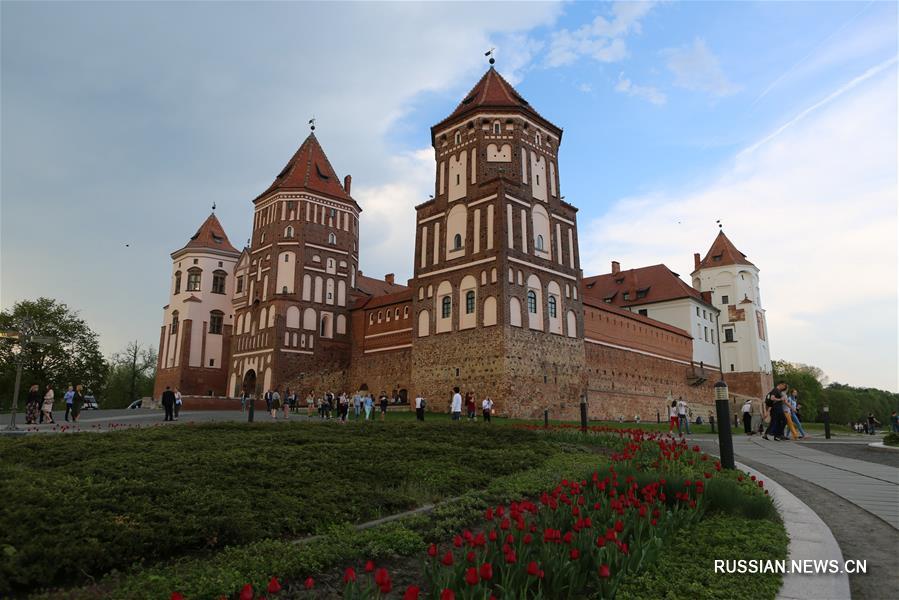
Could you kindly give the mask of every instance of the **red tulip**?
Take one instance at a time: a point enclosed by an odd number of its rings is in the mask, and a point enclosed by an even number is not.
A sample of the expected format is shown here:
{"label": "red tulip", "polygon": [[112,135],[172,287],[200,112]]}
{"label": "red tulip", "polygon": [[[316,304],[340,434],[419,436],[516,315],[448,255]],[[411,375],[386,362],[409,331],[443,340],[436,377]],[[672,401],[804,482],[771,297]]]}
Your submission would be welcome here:
{"label": "red tulip", "polygon": [[357,578],[356,572],[352,567],[348,567],[345,571],[344,578],[344,584],[348,584],[352,582],[356,582]]}
{"label": "red tulip", "polygon": [[527,571],[528,575],[533,576],[539,576],[539,567],[536,561],[530,561],[527,567]]}
{"label": "red tulip", "polygon": [[390,582],[389,572],[384,568],[379,568],[375,571],[374,580],[377,586],[381,586],[386,582]]}
{"label": "red tulip", "polygon": [[[305,580],[304,585],[307,590],[311,590],[314,586],[315,583],[313,577],[309,577]],[[280,590],[280,585],[279,588]]]}
{"label": "red tulip", "polygon": [[184,595],[177,591],[172,593],[170,600],[184,600]]}
{"label": "red tulip", "polygon": [[445,566],[452,566],[454,562],[454,558],[452,552],[447,551],[442,558],[441,561]]}
{"label": "red tulip", "polygon": [[419,600],[420,589],[414,585],[410,585],[406,590],[403,596],[403,600]]}
{"label": "red tulip", "polygon": [[443,589],[440,596],[440,600],[455,600],[455,594],[452,590],[448,589]]}
{"label": "red tulip", "polygon": [[493,510],[492,508],[488,508],[485,512],[485,520],[489,520],[487,521],[493,520],[494,516]]}
{"label": "red tulip", "polygon": [[580,554],[579,550],[576,548],[572,548],[570,551],[570,559],[572,560],[576,560],[579,558]]}
{"label": "red tulip", "polygon": [[616,520],[614,528],[617,533],[621,533],[623,530],[624,523],[620,520]]}
{"label": "red tulip", "polygon": [[469,551],[466,556],[466,558],[467,562],[474,563],[476,559],[475,553],[473,551]]}
{"label": "red tulip", "polygon": [[273,594],[278,593],[282,588],[278,581],[275,577],[272,577],[269,582],[267,588],[268,593]]}
{"label": "red tulip", "polygon": [[478,571],[474,568],[468,568],[465,573],[464,579],[467,584],[471,586],[477,585],[479,581]]}
{"label": "red tulip", "polygon": [[507,564],[513,564],[517,562],[517,556],[513,549],[509,551],[505,553],[505,560]]}
{"label": "red tulip", "polygon": [[364,566],[365,572],[371,573],[370,572],[374,571],[375,567],[373,561],[369,560],[365,563],[365,568]]}
{"label": "red tulip", "polygon": [[437,547],[433,542],[428,548],[427,552],[430,557],[436,557],[438,551]]}
{"label": "red tulip", "polygon": [[460,535],[456,535],[453,539],[453,544],[456,548],[460,548],[463,544],[463,539]]}
{"label": "red tulip", "polygon": [[532,541],[533,538],[532,538],[531,534],[525,534],[522,539],[522,541],[525,545],[529,545]]}
{"label": "red tulip", "polygon": [[599,571],[599,576],[602,578],[606,578],[610,577],[610,569],[608,565],[604,564],[600,566]]}
{"label": "red tulip", "polygon": [[253,600],[255,595],[252,585],[248,584],[245,584],[242,589],[240,595],[240,600]]}
{"label": "red tulip", "polygon": [[492,565],[491,563],[485,563],[480,566],[479,572],[480,578],[486,581],[491,580],[493,576]]}

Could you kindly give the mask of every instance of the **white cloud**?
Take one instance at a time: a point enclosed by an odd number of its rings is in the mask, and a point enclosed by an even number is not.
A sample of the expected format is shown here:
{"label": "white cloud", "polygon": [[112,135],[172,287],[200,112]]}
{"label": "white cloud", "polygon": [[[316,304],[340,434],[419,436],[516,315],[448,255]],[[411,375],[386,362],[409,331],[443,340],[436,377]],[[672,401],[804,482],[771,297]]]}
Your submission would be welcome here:
{"label": "white cloud", "polygon": [[619,76],[619,80],[615,87],[615,91],[626,94],[630,96],[642,98],[656,105],[664,105],[667,101],[667,95],[653,86],[645,86],[634,84],[630,79],[626,78],[623,72]]}
{"label": "white cloud", "polygon": [[897,390],[896,310],[897,306],[897,159],[896,72],[883,72],[808,115],[751,152],[739,153],[719,177],[679,192],[662,192],[619,200],[605,216],[583,226],[581,244],[585,273],[608,272],[610,259],[621,260],[623,268],[663,262],[686,277],[692,270],[692,252],[706,252],[715,234],[715,219],[721,218],[730,239],[761,269],[761,291],[768,318],[773,357],[815,364],[836,381]]}
{"label": "white cloud", "polygon": [[701,38],[696,38],[692,45],[664,50],[662,54],[667,60],[667,67],[675,76],[674,82],[677,86],[696,91],[703,91],[719,97],[733,94],[739,91],[741,87],[729,81],[723,72],[718,58],[714,55]]}
{"label": "white cloud", "polygon": [[578,91],[585,93],[589,93],[593,91],[593,90],[592,86],[588,83],[584,82],[585,83],[580,83],[577,87]]}
{"label": "white cloud", "polygon": [[612,16],[611,20],[599,15],[591,22],[573,31],[562,29],[552,33],[550,46],[545,62],[548,67],[556,67],[570,64],[582,57],[588,57],[600,62],[609,63],[620,61],[627,56],[627,48],[624,38],[632,33],[639,33],[641,29],[640,22],[652,9],[654,2],[617,2],[612,5]]}

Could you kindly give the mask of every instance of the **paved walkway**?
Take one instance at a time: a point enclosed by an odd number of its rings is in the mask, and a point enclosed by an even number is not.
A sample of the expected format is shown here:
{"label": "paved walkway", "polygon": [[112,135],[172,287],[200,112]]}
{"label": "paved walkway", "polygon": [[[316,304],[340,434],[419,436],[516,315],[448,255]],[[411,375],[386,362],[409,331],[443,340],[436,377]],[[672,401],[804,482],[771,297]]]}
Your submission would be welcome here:
{"label": "paved walkway", "polygon": [[899,468],[844,457],[813,449],[800,442],[770,441],[755,437],[734,437],[734,453],[739,458],[745,458],[774,468],[820,486],[846,499],[890,524],[899,531]]}

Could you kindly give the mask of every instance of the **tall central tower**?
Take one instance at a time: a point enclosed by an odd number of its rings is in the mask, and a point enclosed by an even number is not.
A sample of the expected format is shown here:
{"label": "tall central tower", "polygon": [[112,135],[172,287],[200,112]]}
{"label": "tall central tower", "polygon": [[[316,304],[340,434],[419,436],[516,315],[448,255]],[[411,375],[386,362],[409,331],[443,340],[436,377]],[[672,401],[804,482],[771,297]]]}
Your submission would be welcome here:
{"label": "tall central tower", "polygon": [[512,416],[535,416],[546,408],[558,409],[560,403],[576,402],[584,388],[583,310],[578,286],[581,276],[577,241],[576,208],[561,199],[558,171],[558,150],[563,131],[540,115],[492,66],[448,117],[430,129],[436,160],[434,199],[418,206],[413,296],[412,381],[439,406],[455,386],[494,398],[499,413]]}

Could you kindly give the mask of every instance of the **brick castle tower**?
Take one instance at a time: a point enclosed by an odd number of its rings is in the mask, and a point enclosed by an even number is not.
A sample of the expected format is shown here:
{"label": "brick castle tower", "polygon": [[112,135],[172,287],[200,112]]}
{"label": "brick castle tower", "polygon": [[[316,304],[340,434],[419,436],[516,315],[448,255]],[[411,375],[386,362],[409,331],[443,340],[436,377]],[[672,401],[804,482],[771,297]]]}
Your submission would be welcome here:
{"label": "brick castle tower", "polygon": [[254,217],[250,245],[241,256],[235,270],[236,288],[232,304],[236,322],[229,380],[229,394],[238,395],[244,390],[258,395],[269,389],[300,379],[311,385],[339,387],[349,366],[350,355],[349,322],[350,290],[354,289],[358,263],[358,220],[361,209],[350,195],[350,175],[341,183],[315,136],[311,133],[268,188],[254,200]]}
{"label": "brick castle tower", "polygon": [[578,287],[581,276],[578,252],[576,208],[561,199],[557,158],[562,130],[541,116],[492,66],[449,116],[430,129],[436,160],[434,199],[416,207],[417,219],[412,296],[414,314],[411,377],[419,389],[440,403],[455,385],[494,397],[499,413],[536,416],[548,407],[576,399],[585,391],[583,313]]}
{"label": "brick castle tower", "polygon": [[184,246],[172,253],[172,273],[169,300],[164,309],[164,317],[160,335],[157,369],[153,396],[159,398],[167,385],[187,395],[210,396],[227,394],[227,364],[232,341],[231,296],[233,289],[233,269],[239,255],[238,250],[231,245],[218,219],[212,213]]}

